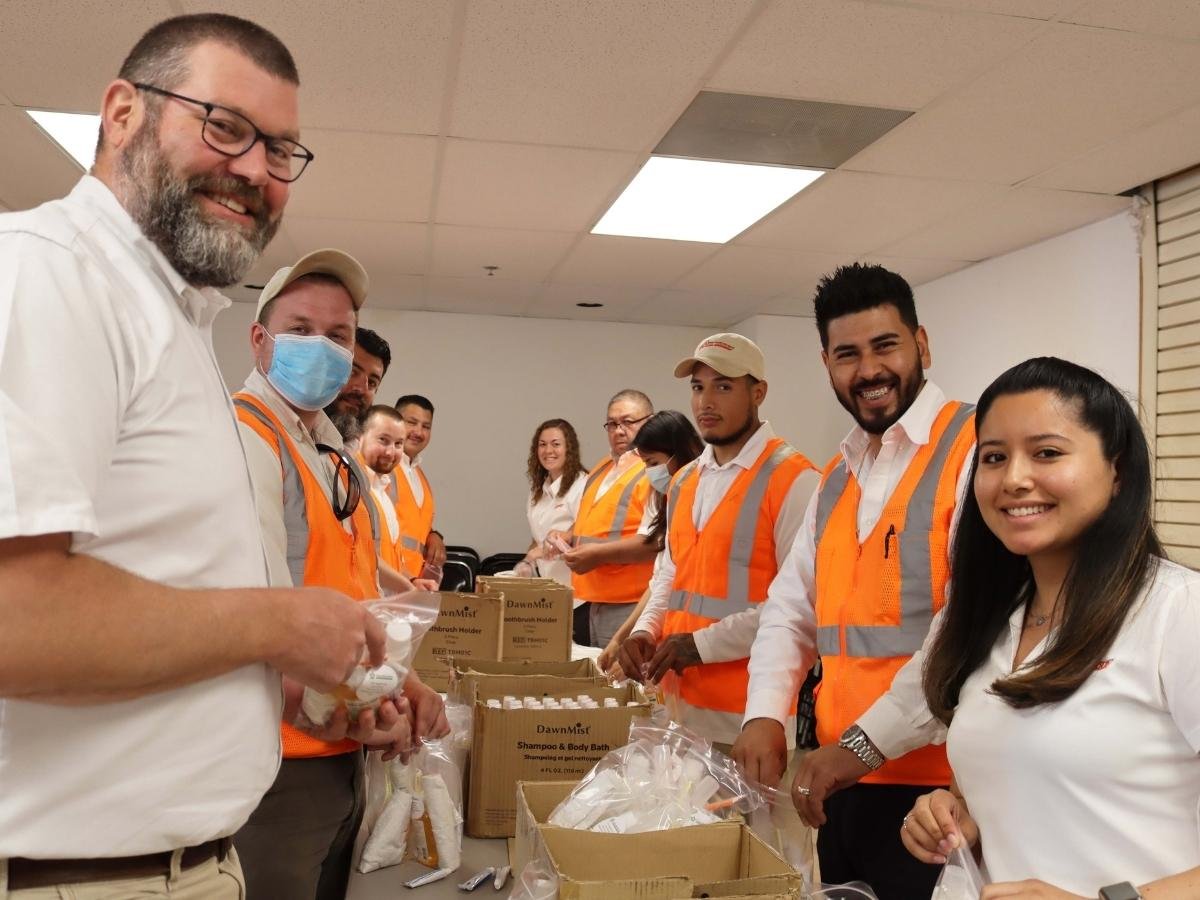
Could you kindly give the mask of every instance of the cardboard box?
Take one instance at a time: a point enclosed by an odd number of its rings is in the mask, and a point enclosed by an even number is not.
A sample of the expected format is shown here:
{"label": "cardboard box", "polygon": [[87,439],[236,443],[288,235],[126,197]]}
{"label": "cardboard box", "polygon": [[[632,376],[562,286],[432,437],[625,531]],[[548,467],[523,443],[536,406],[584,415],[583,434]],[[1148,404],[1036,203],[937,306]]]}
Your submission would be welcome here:
{"label": "cardboard box", "polygon": [[749,898],[756,900],[799,900],[803,887],[803,877],[746,826],[732,821],[629,835],[610,834],[537,826],[545,854],[559,878],[559,900],[675,900],[694,897]]}
{"label": "cardboard box", "polygon": [[503,593],[507,601],[502,660],[570,661],[572,638],[573,597],[571,589],[551,579],[525,579],[482,576],[477,579],[477,588],[480,592]]}
{"label": "cardboard box", "polygon": [[[481,680],[476,687],[467,810],[466,833],[473,837],[506,837],[515,835],[517,781],[580,780],[608,752],[627,743],[631,719],[650,715],[650,706],[639,686],[630,683],[619,688],[593,684],[581,691],[579,681],[542,675],[543,696],[568,697],[587,692],[599,702],[610,696],[623,704],[617,708],[542,710],[523,709],[507,710],[486,707],[486,699],[500,699],[510,691]],[[635,701],[637,706],[623,705]]]}
{"label": "cardboard box", "polygon": [[519,873],[529,861],[545,853],[537,827],[546,823],[550,815],[562,800],[566,798],[577,785],[579,781],[559,781],[533,782],[519,781],[516,787],[515,831],[510,854],[510,863],[514,872]]}
{"label": "cardboard box", "polygon": [[421,641],[414,659],[414,668],[425,683],[436,690],[445,692],[449,683],[449,665],[451,660],[469,658],[498,661],[503,647],[503,625],[505,598],[498,594],[475,594],[442,592],[440,610],[437,620]]}
{"label": "cardboard box", "polygon": [[578,682],[579,688],[575,693],[586,693],[592,684],[606,686],[610,683],[596,667],[593,660],[585,659],[563,662],[508,661],[491,661],[455,658],[449,672],[450,685],[447,692],[457,702],[472,706],[477,695],[477,685],[484,681],[494,687],[486,697],[519,696],[546,696],[541,692],[550,684],[541,680],[546,676]]}

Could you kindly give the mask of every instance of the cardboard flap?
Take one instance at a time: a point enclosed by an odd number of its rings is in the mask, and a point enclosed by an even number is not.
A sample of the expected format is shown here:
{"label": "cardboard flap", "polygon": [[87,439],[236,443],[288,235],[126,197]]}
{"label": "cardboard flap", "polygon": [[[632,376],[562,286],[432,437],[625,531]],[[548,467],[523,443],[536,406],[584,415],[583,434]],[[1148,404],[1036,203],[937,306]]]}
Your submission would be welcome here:
{"label": "cardboard flap", "polygon": [[728,882],[705,883],[694,885],[694,897],[722,898],[726,900],[742,900],[742,898],[754,898],[754,900],[800,900],[803,885],[801,876],[794,872],[790,874],[752,876]]}
{"label": "cardboard flap", "polygon": [[662,877],[651,880],[618,880],[599,882],[577,882],[570,879],[560,879],[558,900],[688,900],[695,896],[692,881],[684,877]]}

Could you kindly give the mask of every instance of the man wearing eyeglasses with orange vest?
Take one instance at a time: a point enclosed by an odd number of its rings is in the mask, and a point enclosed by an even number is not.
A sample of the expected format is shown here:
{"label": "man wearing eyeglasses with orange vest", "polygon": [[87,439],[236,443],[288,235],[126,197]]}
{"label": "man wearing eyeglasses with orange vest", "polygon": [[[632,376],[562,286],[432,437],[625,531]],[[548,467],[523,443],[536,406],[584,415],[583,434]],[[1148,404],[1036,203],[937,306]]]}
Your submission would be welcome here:
{"label": "man wearing eyeglasses with orange vest", "polygon": [[[333,587],[357,601],[379,597],[381,583],[391,593],[413,586],[378,557],[379,524],[369,494],[369,483],[356,460],[345,452],[340,434],[323,411],[350,378],[358,312],[366,297],[367,275],[355,259],[337,250],[317,250],[275,273],[262,292],[250,336],[256,366],[234,399],[258,512],[271,584]],[[343,710],[325,727],[282,725],[283,760],[277,780],[234,840],[245,871],[248,894],[297,898],[342,898],[348,882],[352,849],[363,813],[363,745],[384,749],[388,755],[407,755],[415,739],[447,733],[441,698],[410,674],[402,695],[385,700],[376,714],[365,710],[356,722],[347,722]],[[297,689],[285,680],[285,693]]]}
{"label": "man wearing eyeglasses with orange vest", "polygon": [[572,585],[576,602],[587,603],[590,646],[604,647],[622,625],[647,588],[653,569],[653,560],[659,548],[641,537],[649,532],[654,513],[653,489],[647,477],[644,462],[629,448],[641,425],[655,412],[650,398],[641,391],[626,388],[610,399],[604,424],[611,453],[589,472],[577,517],[571,533],[552,532],[547,539],[547,559],[557,556],[556,538],[574,545],[561,556],[572,572]]}

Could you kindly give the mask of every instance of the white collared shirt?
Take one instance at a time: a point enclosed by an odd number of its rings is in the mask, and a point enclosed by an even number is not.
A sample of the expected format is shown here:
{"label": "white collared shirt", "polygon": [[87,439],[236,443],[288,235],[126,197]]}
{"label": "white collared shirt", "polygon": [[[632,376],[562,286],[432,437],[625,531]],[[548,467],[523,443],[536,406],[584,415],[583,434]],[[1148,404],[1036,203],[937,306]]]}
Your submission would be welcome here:
{"label": "white collared shirt", "polygon": [[406,479],[417,507],[423,507],[425,498],[424,484],[417,470],[420,466],[422,458],[421,453],[411,461],[406,453],[401,453],[400,462],[398,466]]}
{"label": "white collared shirt", "polygon": [[[698,458],[696,496],[692,507],[693,521],[697,529],[702,529],[739,475],[753,466],[776,434],[768,422],[764,421],[734,458],[725,464],[717,464],[712,446],[706,446]],[[692,634],[701,660],[706,663],[736,660],[748,657],[757,631],[762,604],[754,604],[750,609],[726,617]],[[795,543],[796,536],[803,522],[806,505],[819,483],[820,473],[810,469],[797,477],[790,488],[774,524],[775,545],[781,551],[780,566]],[[661,635],[676,571],[668,537],[663,550],[658,556],[650,585],[650,596],[634,630],[647,632],[658,639]],[[724,717],[709,717],[713,720],[698,726],[696,718],[706,711],[693,709],[680,699],[685,717],[710,740],[731,744],[737,737],[736,731],[730,734]],[[787,728],[788,741],[794,743],[795,727]]]}
{"label": "white collared shirt", "polygon": [[[25,212],[0,215],[0,539],[70,532],[72,553],[86,554],[150,580],[182,588],[261,587],[267,584],[262,546],[234,414],[211,347],[211,320],[230,302],[215,291],[190,288],[143,235],[103,182],[85,175],[67,197]],[[280,757],[280,675],[260,663],[188,686],[114,703],[72,706],[0,700],[0,858],[125,856],[164,851],[232,834],[247,818],[275,777]]]}
{"label": "white collared shirt", "polygon": [[[1164,560],[1141,594],[1105,657],[1074,694],[1063,701],[1015,710],[988,689],[996,680],[1011,675],[1026,606],[1016,609],[985,661],[964,683],[949,731],[947,750],[957,782],[980,829],[983,858],[992,881],[1043,880],[1074,895],[1095,896],[1100,886],[1127,881],[1137,885],[1200,866],[1200,664],[1196,663],[1200,633],[1200,574]],[[1024,665],[1037,661],[1046,641],[1031,651]]]}
{"label": "white collared shirt", "polygon": [[[815,572],[817,491],[813,493],[793,548],[770,589],[762,611],[749,665],[750,679],[745,720],[771,717],[782,723],[797,696],[801,682],[816,659]],[[883,434],[880,450],[873,459],[869,452],[869,435],[857,424],[841,443],[841,452],[862,490],[857,515],[858,536],[869,534],[917,451],[929,441],[930,431],[947,398],[935,384],[927,382],[905,414]],[[858,721],[886,757],[892,758],[936,739],[943,730],[928,712],[920,682],[920,652],[896,674],[891,690]],[[960,502],[968,485],[972,450],[958,476],[956,497]],[[961,502],[956,503],[951,533],[956,527]]]}
{"label": "white collared shirt", "polygon": [[[293,580],[288,566],[287,551],[288,540],[284,515],[282,471],[279,457],[273,448],[251,427],[239,421],[239,428],[244,446],[270,575],[270,582],[272,587],[293,587]],[[317,451],[317,442],[339,449],[344,444],[340,434],[324,412],[318,412],[311,432],[263,374],[255,367],[247,377],[242,390],[260,399],[279,420],[298,450],[302,461],[314,475],[326,499],[332,507],[336,465],[331,455]],[[353,526],[352,517],[348,517],[340,523],[349,534]]]}
{"label": "white collared shirt", "polygon": [[[541,498],[535,504],[531,492],[527,508],[527,517],[534,545],[540,547],[551,531],[569,532],[577,516],[587,477],[586,472],[580,472],[563,496],[559,496],[563,477],[545,481]],[[551,578],[568,587],[572,585],[570,569],[560,560],[537,559],[538,575]]]}
{"label": "white collared shirt", "polygon": [[393,474],[381,474],[364,465],[365,470],[371,484],[371,490],[377,501],[377,505],[382,510],[390,540],[394,544],[400,537],[400,528],[394,502],[389,494],[389,490],[393,480]]}

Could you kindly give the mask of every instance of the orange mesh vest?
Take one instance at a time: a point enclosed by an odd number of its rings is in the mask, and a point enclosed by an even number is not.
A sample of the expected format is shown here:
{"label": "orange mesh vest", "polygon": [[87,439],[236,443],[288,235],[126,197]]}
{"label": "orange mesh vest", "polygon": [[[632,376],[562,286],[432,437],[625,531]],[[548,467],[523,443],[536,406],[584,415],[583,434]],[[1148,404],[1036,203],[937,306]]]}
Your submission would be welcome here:
{"label": "orange mesh vest", "polygon": [[[751,468],[740,472],[701,530],[695,528],[693,509],[699,478],[695,461],[678,471],[668,492],[669,544],[676,570],[662,635],[691,633],[766,600],[768,588],[779,568],[774,529],[781,509],[797,476],[814,467],[808,459],[778,438],[772,438]],[[747,659],[689,666],[680,678],[681,697],[691,706],[729,713],[735,730],[739,730],[746,703],[748,676]]]}
{"label": "orange mesh vest", "polygon": [[[574,527],[575,540],[577,544],[615,541],[636,534],[640,525],[645,505],[652,489],[645,474],[645,465],[639,460],[624,471],[600,498],[595,497],[599,486],[613,462],[610,457],[597,465],[589,473]],[[638,601],[649,582],[653,569],[653,560],[642,563],[602,565],[585,574],[571,574],[575,597],[601,603],[632,603]]]}
{"label": "orange mesh vest", "polygon": [[[884,507],[874,529],[859,544],[856,525],[861,489],[840,454],[826,467],[818,494],[815,569],[817,642],[824,670],[816,701],[817,736],[822,745],[831,744],[889,688],[895,674],[922,645],[934,614],[944,605],[949,569],[948,538],[956,500],[957,479],[974,440],[974,406],[948,401],[937,414],[928,442],[918,450]],[[931,745],[886,762],[882,768],[864,777],[863,782],[920,785],[948,785],[951,776],[943,747]]]}
{"label": "orange mesh vest", "polygon": [[[353,533],[349,533],[336,518],[319,482],[304,462],[296,446],[277,417],[257,397],[240,391],[233,397],[239,421],[253,429],[279,456],[282,473],[284,520],[287,537],[287,559],[294,586],[320,586],[336,589],[356,600],[378,598],[376,550],[368,500],[361,501],[352,515]],[[311,737],[284,723],[281,732],[284,758],[331,756],[356,749],[360,744],[349,740],[331,743]],[[365,493],[370,493],[366,476],[361,470],[356,474]]]}
{"label": "orange mesh vest", "polygon": [[400,464],[394,470],[390,489],[396,502],[396,510],[400,527],[399,554],[403,566],[402,572],[411,578],[419,577],[424,564],[425,543],[432,529],[435,510],[433,493],[423,470],[418,467],[416,473],[422,484],[424,493],[423,503],[418,506],[405,473]]}

